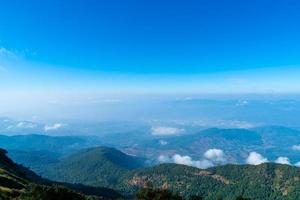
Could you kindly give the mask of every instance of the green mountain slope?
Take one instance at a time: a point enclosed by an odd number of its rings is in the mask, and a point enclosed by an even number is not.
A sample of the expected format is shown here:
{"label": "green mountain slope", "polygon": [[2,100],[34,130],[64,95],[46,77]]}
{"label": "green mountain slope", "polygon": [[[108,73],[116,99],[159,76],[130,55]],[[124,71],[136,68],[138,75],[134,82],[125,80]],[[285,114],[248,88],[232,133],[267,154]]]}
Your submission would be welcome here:
{"label": "green mountain slope", "polygon": [[267,200],[282,199],[297,199],[300,195],[300,169],[286,165],[282,165],[269,163],[256,166],[246,165],[229,165],[221,166],[204,170],[186,166],[173,164],[165,164],[150,168],[133,171],[123,180],[123,186],[130,186],[128,191],[133,191],[150,183],[156,187],[165,189],[169,189],[186,197],[192,195],[199,195],[208,199],[214,199],[217,197],[222,197],[222,199],[233,199],[238,196],[242,196],[253,199]]}
{"label": "green mountain slope", "polygon": [[30,168],[32,170],[38,174],[40,173],[41,169],[50,164],[58,162],[59,160],[60,155],[58,154],[46,151],[28,151],[12,150],[8,150],[8,155],[12,160],[25,166]]}
{"label": "green mountain slope", "polygon": [[125,194],[133,194],[139,189],[144,187],[149,183],[157,188],[168,189],[185,197],[192,195],[197,195],[214,200],[219,197],[225,200],[230,200],[240,196],[253,199],[266,200],[297,199],[300,195],[300,168],[290,166],[271,163],[263,164],[257,166],[247,165],[228,165],[211,168],[205,170],[187,166],[174,164],[164,164],[152,167],[136,169],[127,163],[133,162],[135,158],[111,148],[95,148],[83,151],[66,158],[56,165],[49,167],[53,170],[48,169],[44,171],[48,178],[52,178],[55,180],[64,181],[72,183],[80,183],[95,186],[109,186]]}
{"label": "green mountain slope", "polygon": [[65,182],[76,183],[83,183],[89,185],[111,187],[115,187],[120,179],[127,171],[141,167],[144,165],[144,160],[136,157],[125,154],[113,148],[103,147],[96,147],[98,148],[93,148],[82,150],[77,153],[73,154],[62,159],[59,163],[50,165],[44,169],[41,175],[53,180]]}
{"label": "green mountain slope", "polygon": [[[0,149],[0,199],[3,200],[9,199],[34,200],[46,199],[50,200],[71,199],[85,200],[86,199],[115,199],[122,196],[113,190],[105,188],[93,187],[81,185],[76,185],[64,183],[59,183],[50,181],[42,178],[37,175],[33,172],[26,168],[16,164],[9,158],[6,156],[7,152],[6,150]],[[83,194],[94,195],[92,196],[87,196]]]}

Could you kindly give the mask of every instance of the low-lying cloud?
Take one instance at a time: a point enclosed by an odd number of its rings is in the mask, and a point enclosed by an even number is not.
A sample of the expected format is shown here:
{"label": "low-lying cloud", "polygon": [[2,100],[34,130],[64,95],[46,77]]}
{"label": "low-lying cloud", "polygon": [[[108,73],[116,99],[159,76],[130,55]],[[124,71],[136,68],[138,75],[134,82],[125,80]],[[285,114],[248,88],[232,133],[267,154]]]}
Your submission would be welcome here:
{"label": "low-lying cloud", "polygon": [[170,157],[169,156],[161,155],[159,156],[158,161],[162,163],[173,163],[191,166],[199,168],[204,169],[215,166],[216,165],[221,164],[226,162],[226,158],[224,153],[223,150],[217,149],[208,149],[203,155],[204,158],[200,160],[193,160],[190,156],[184,155],[176,154]]}
{"label": "low-lying cloud", "polygon": [[291,164],[288,157],[278,157],[275,161],[275,163],[281,164],[285,164],[290,165]]}
{"label": "low-lying cloud", "polygon": [[[212,148],[214,149],[209,149],[203,154],[203,158],[199,160],[193,160],[191,156],[186,155],[174,154],[173,156],[161,155],[157,158],[160,163],[173,163],[185,165],[199,168],[204,169],[218,165],[227,163],[227,161],[225,153],[220,149],[216,149]],[[261,165],[259,164],[270,162],[267,158],[260,154],[256,152],[250,152],[246,160],[246,163],[252,165]],[[279,156],[274,162],[274,163],[281,164],[292,165],[298,167],[300,167],[300,161],[292,164],[289,159],[290,158],[283,156]]]}
{"label": "low-lying cloud", "polygon": [[37,124],[29,122],[23,121],[21,122],[17,122],[15,125],[11,125],[7,126],[6,130],[7,128],[7,130],[18,129],[32,129],[37,127]]}
{"label": "low-lying cloud", "polygon": [[163,146],[168,144],[168,142],[164,140],[159,140],[159,144]]}
{"label": "low-lying cloud", "polygon": [[47,131],[53,131],[59,129],[63,127],[63,124],[57,123],[50,125],[45,125],[44,130]]}
{"label": "low-lying cloud", "polygon": [[172,158],[173,162],[177,164],[179,164],[191,166],[204,169],[214,166],[214,163],[212,161],[204,159],[200,160],[194,160],[189,156],[182,156],[178,154],[175,154]]}
{"label": "low-lying cloud", "polygon": [[296,167],[300,167],[300,161],[294,164]]}
{"label": "low-lying cloud", "polygon": [[175,154],[173,157],[174,162],[178,164],[188,165],[190,166],[194,166],[194,162],[195,162],[197,161],[193,161],[191,157],[189,156],[182,156],[178,154]]}
{"label": "low-lying cloud", "polygon": [[225,162],[226,160],[225,155],[223,151],[224,150],[218,149],[211,149],[207,150],[204,154],[204,157],[210,160],[217,162]]}
{"label": "low-lying cloud", "polygon": [[158,161],[161,163],[172,163],[173,162],[172,158],[171,158],[168,156],[164,155],[160,155],[158,158]]}
{"label": "low-lying cloud", "polygon": [[152,129],[152,135],[157,136],[166,136],[177,135],[185,131],[184,130],[184,129],[177,128],[173,127],[155,127],[153,128]]}
{"label": "low-lying cloud", "polygon": [[294,145],[293,144],[292,149],[296,151],[300,151],[300,144],[296,145]]}
{"label": "low-lying cloud", "polygon": [[256,165],[257,165],[268,162],[268,159],[264,157],[260,154],[256,152],[251,152],[247,158],[246,161],[247,164]]}
{"label": "low-lying cloud", "polygon": [[36,124],[29,122],[20,122],[16,124],[16,127],[19,128],[35,128],[36,126]]}

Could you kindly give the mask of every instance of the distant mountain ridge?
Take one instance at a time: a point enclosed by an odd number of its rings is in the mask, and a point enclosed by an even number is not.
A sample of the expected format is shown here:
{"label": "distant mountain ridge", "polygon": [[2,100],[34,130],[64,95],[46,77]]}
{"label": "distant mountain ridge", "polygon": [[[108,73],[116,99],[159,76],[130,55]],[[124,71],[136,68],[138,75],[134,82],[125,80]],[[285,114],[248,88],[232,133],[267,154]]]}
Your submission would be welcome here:
{"label": "distant mountain ridge", "polygon": [[16,135],[12,136],[0,135],[0,147],[10,150],[13,149],[13,150],[38,151],[44,151],[62,153],[67,153],[81,149],[81,148],[90,146],[89,141],[90,141],[88,137],[72,136],[54,136],[34,134],[30,134],[28,135]]}
{"label": "distant mountain ridge", "polygon": [[[186,129],[191,131],[183,134],[175,135],[151,135],[148,129],[143,129],[127,133],[122,133],[103,136],[58,136],[36,135],[28,135],[10,136],[0,135],[0,146],[8,150],[11,157],[15,160],[39,172],[40,166],[36,163],[42,163],[46,160],[53,162],[63,156],[69,155],[80,150],[80,149],[98,146],[111,146],[123,150],[124,152],[146,158],[155,162],[160,155],[170,155],[176,153],[182,155],[186,155],[198,160],[202,158],[203,154],[208,150],[214,148],[223,150],[229,163],[238,163],[243,164],[250,152],[255,151],[263,155],[270,160],[275,160],[279,157],[288,157],[292,164],[300,161],[300,153],[292,147],[300,144],[300,131],[286,127],[276,126],[265,126],[260,127],[245,129],[232,128],[228,129],[221,128],[197,129],[199,128]],[[31,159],[31,155],[34,155],[35,159],[40,161],[36,162]],[[126,136],[126,140],[122,139]]]}
{"label": "distant mountain ridge", "polygon": [[[197,131],[196,133],[167,136],[161,136],[146,140],[142,143],[130,143],[133,145],[127,145],[124,149],[128,152],[138,155],[147,155],[147,158],[157,159],[161,155],[168,155],[176,153],[182,155],[186,155],[194,158],[195,159],[201,159],[203,154],[210,149],[215,148],[223,150],[227,157],[227,161],[230,163],[237,163],[244,164],[249,153],[254,151],[263,155],[273,162],[279,157],[288,157],[292,163],[300,162],[300,153],[292,147],[300,144],[300,132],[294,129],[278,126],[263,126],[265,127],[260,127],[248,129],[231,129],[211,128]],[[129,143],[130,138],[123,143]]]}

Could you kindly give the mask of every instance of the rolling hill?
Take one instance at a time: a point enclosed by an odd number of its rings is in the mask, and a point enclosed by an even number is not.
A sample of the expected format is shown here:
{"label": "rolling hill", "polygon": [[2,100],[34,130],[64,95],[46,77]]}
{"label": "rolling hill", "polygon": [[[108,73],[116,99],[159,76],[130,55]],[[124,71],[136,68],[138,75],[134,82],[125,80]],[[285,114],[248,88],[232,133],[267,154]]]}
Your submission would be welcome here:
{"label": "rolling hill", "polygon": [[143,167],[145,161],[144,159],[128,155],[124,153],[113,148],[103,147],[99,147],[95,148],[91,148],[82,150],[77,153],[71,155],[64,158],[59,162],[47,166],[41,174],[42,176],[58,181],[74,183],[83,183],[89,185],[101,186],[110,187],[114,187],[118,182],[121,176],[130,170],[138,168]]}

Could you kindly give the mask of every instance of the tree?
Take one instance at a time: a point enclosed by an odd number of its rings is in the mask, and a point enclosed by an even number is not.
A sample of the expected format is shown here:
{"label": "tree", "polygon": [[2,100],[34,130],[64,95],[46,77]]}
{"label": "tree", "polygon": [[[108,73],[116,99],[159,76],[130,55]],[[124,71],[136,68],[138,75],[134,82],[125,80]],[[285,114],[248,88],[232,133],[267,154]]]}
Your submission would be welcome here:
{"label": "tree", "polygon": [[195,195],[191,195],[189,198],[189,200],[202,200],[204,199],[200,196]]}
{"label": "tree", "polygon": [[26,189],[25,193],[22,194],[19,199],[26,200],[65,200],[69,199],[76,200],[85,200],[84,196],[64,187],[53,185],[55,186],[48,186],[32,184],[29,184],[29,185]]}
{"label": "tree", "polygon": [[252,200],[249,198],[245,198],[241,196],[239,196],[235,199],[238,200]]}
{"label": "tree", "polygon": [[182,197],[176,194],[174,194],[167,190],[159,189],[155,189],[151,187],[146,187],[148,188],[144,188],[138,191],[135,196],[135,200],[182,200]]}

